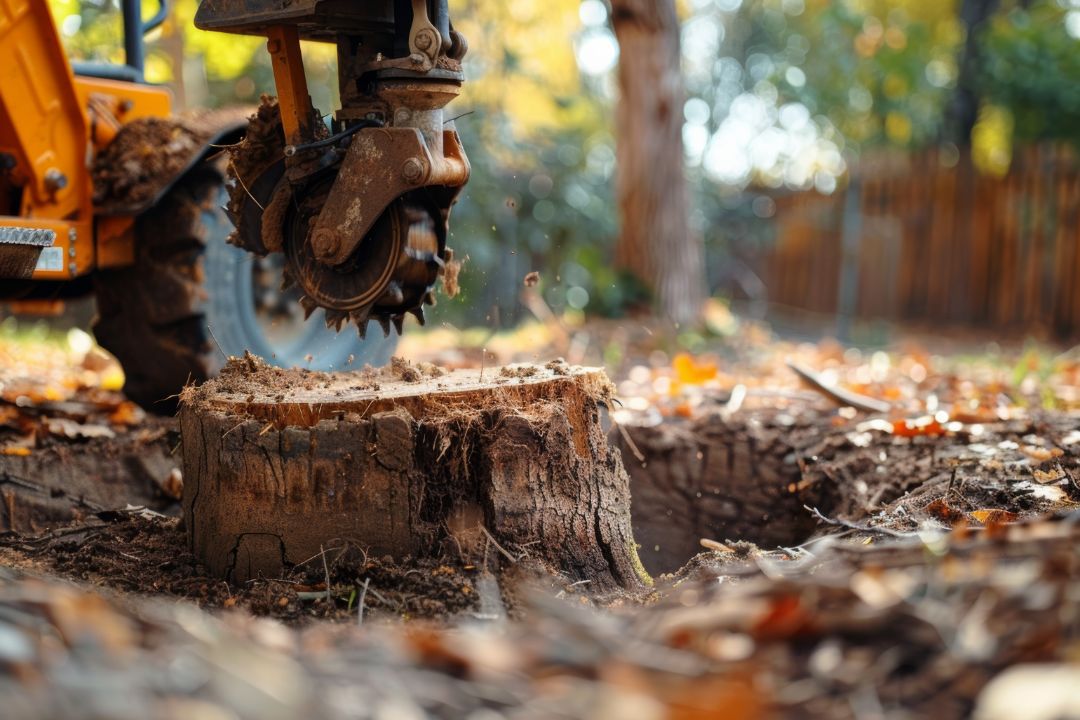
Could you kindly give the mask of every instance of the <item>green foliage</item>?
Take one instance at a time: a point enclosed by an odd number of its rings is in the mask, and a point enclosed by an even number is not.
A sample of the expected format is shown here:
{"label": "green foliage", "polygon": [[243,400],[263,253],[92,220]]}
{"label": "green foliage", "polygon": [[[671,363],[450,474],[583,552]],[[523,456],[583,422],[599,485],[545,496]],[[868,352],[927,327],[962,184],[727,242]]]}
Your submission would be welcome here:
{"label": "green foliage", "polygon": [[1023,140],[1062,139],[1076,142],[1080,139],[1080,42],[1069,34],[1066,23],[1067,10],[1054,0],[1042,0],[1029,9],[1013,8],[998,17],[980,39],[985,60],[980,70],[979,86],[987,101],[1008,109],[1012,113],[1016,138]]}
{"label": "green foliage", "polygon": [[50,0],[50,5],[66,50],[73,60],[113,63],[123,63],[123,39],[122,16],[116,0],[104,0],[100,2],[91,2],[87,0]]}
{"label": "green foliage", "polygon": [[[507,324],[521,312],[517,300],[528,272],[539,271],[542,296],[555,311],[586,309],[605,314],[617,313],[626,304],[641,300],[639,287],[625,281],[610,263],[616,228],[611,193],[611,173],[614,161],[609,138],[580,129],[537,130],[526,144],[515,138],[514,119],[502,113],[481,111],[456,121],[473,165],[473,175],[453,213],[451,245],[468,258],[461,276],[462,293],[454,301],[439,303],[435,317],[449,322],[479,321],[491,324]],[[469,309],[478,314],[468,318]]]}
{"label": "green foliage", "polygon": [[849,143],[862,147],[885,144],[903,147],[921,146],[935,138],[941,126],[942,110],[956,81],[955,55],[961,39],[952,2],[940,2],[936,8],[923,7],[919,2],[810,2],[801,13],[783,13],[784,3],[760,0],[747,4],[745,20],[751,24],[749,57],[759,53],[770,60],[774,69],[769,79],[778,89],[782,100],[794,100],[803,103],[811,113],[825,115]]}

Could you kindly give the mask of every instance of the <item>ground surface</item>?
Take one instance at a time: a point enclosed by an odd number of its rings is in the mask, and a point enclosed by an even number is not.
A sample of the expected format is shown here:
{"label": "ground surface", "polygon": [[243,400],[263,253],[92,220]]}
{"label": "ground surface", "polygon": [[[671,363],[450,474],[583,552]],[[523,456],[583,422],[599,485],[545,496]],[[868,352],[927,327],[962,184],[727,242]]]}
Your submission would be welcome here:
{"label": "ground surface", "polygon": [[[779,342],[760,330],[720,317],[721,336],[671,342],[636,326],[535,327],[456,348],[433,337],[413,359],[473,367],[565,355],[573,362],[608,361],[623,404],[610,426],[638,487],[660,488],[647,504],[635,499],[635,524],[675,528],[670,555],[682,560],[641,599],[600,595],[543,573],[521,548],[476,564],[450,554],[438,561],[394,563],[333,547],[280,577],[233,586],[208,578],[186,550],[176,513],[175,427],[137,414],[113,390],[115,368],[76,341],[24,344],[8,336],[0,346],[0,411],[8,413],[0,433],[0,520],[0,688],[9,717],[191,716],[276,717],[622,717],[1067,717],[1080,713],[1080,673],[1071,663],[1080,651],[1077,474],[1080,470],[1080,366],[1071,354],[1035,349],[1004,355],[938,356],[911,346],[882,354]],[[725,477],[780,488],[768,512],[730,515],[724,487],[710,488],[722,467]],[[843,410],[828,391],[799,379],[788,362],[811,368],[819,384],[858,394],[877,411]]]}

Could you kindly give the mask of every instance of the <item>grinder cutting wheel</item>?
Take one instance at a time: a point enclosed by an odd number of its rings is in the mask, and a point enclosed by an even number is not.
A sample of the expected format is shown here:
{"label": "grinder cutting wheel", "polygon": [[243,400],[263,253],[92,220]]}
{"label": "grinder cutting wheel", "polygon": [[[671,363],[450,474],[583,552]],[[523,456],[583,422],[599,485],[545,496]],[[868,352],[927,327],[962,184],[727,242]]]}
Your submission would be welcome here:
{"label": "grinder cutting wheel", "polygon": [[[195,19],[199,28],[267,36],[278,96],[264,101],[241,144],[231,149],[229,212],[236,228],[229,242],[257,255],[284,254],[284,289],[297,286],[306,315],[322,307],[327,325],[338,330],[351,319],[363,337],[369,320],[375,320],[387,335],[392,324],[400,334],[406,313],[424,322],[423,305],[434,303],[434,285],[453,255],[446,243],[450,211],[471,170],[453,123],[444,116],[444,108],[461,91],[461,61],[468,49],[464,38],[451,27],[446,0],[376,0],[342,3],[335,0],[203,0]],[[299,45],[301,38],[337,43],[341,105],[328,128],[308,96]]]}

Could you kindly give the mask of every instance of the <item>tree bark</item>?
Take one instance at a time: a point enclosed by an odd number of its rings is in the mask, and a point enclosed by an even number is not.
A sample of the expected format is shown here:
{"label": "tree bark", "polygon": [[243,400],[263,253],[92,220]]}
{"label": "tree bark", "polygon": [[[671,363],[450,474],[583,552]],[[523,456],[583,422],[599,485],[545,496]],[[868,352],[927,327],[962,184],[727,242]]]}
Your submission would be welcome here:
{"label": "tree bark", "polygon": [[688,323],[698,320],[705,291],[702,242],[689,226],[689,194],[685,175],[682,137],[684,93],[681,72],[679,24],[673,0],[612,0],[612,24],[620,46],[619,80],[620,96],[616,122],[617,136],[617,193],[622,227],[616,251],[617,264],[639,278],[652,293],[659,313],[675,322]]}
{"label": "tree bark", "polygon": [[185,394],[180,415],[183,441],[185,522],[191,548],[211,573],[237,582],[257,576],[278,577],[283,569],[317,556],[324,548],[349,543],[376,557],[457,557],[475,565],[530,559],[575,580],[590,580],[592,589],[639,588],[648,580],[638,560],[631,533],[629,482],[618,453],[608,445],[600,424],[599,405],[606,403],[613,389],[602,370],[574,368],[559,364],[546,368],[425,373],[401,362],[384,371],[329,374],[279,370],[251,356],[230,362],[221,377]]}

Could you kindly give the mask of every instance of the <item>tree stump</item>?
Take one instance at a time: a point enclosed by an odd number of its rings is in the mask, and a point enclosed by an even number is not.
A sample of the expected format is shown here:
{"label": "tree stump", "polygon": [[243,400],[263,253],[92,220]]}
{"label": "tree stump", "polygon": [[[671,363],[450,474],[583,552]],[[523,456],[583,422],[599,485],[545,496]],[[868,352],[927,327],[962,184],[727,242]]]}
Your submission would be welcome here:
{"label": "tree stump", "polygon": [[236,582],[258,576],[277,577],[284,568],[309,560],[333,543],[349,543],[375,556],[401,559],[451,555],[487,562],[532,559],[574,580],[590,580],[593,588],[637,588],[649,580],[638,559],[631,532],[629,482],[618,452],[608,444],[600,422],[600,407],[608,402],[613,388],[601,369],[573,368],[564,364],[447,372],[429,365],[415,367],[396,359],[389,369],[330,374],[273,368],[252,355],[232,359],[218,378],[184,393],[180,415],[183,449],[185,521],[190,547],[211,573]]}

